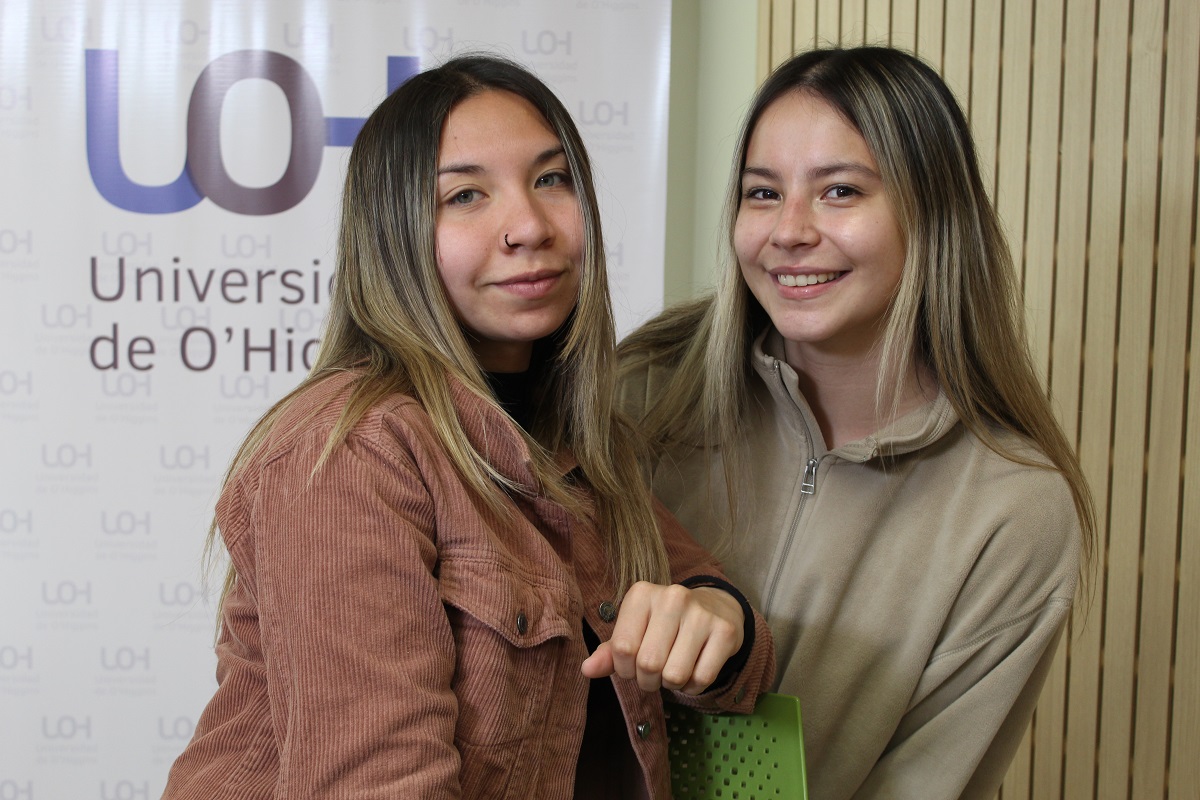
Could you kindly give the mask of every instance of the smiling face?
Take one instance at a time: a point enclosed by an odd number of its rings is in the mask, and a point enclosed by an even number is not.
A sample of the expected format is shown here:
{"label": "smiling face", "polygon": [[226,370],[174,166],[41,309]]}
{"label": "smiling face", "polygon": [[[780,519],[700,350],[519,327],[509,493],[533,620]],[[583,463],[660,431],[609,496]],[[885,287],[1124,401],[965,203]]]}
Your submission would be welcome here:
{"label": "smiling face", "polygon": [[813,359],[864,359],[881,337],[885,314],[899,282],[906,257],[903,237],[881,179],[877,165],[862,136],[826,101],[811,93],[796,90],[773,101],[761,115],[750,138],[741,179],[741,198],[734,227],[734,247],[745,282],[784,338],[787,361],[800,370]]}
{"label": "smiling face", "polygon": [[539,112],[526,100],[506,91],[488,90],[464,100],[449,113],[441,135],[438,158],[438,206],[436,228],[438,270],[458,321],[463,325],[483,370],[512,373],[528,368],[533,342],[554,332],[567,319],[577,300],[584,239],[581,211],[561,143]]}

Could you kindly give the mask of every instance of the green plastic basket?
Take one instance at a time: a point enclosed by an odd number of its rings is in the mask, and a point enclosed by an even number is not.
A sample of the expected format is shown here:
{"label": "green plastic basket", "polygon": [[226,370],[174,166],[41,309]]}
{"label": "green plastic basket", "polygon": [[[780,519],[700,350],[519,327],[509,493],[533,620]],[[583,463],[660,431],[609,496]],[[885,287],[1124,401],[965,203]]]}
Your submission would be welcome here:
{"label": "green plastic basket", "polygon": [[799,702],[794,696],[764,693],[759,699],[752,715],[709,714],[670,702],[665,703],[672,791],[675,800],[807,800],[806,776]]}

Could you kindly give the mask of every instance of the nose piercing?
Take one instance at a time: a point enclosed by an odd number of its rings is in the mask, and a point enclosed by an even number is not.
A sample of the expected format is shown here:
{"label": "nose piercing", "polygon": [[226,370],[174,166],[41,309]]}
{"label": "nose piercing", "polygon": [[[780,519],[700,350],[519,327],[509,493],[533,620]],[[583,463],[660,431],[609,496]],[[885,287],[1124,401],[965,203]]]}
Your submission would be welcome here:
{"label": "nose piercing", "polygon": [[512,246],[509,242],[507,238],[507,233],[505,233],[504,238],[504,242],[507,247],[511,248]]}

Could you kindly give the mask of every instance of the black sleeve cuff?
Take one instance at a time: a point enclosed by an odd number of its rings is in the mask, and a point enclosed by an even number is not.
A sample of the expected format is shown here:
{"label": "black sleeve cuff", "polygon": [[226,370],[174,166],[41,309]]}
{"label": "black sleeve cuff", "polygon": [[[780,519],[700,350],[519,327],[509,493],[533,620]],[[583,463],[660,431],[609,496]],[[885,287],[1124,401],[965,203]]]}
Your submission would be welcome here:
{"label": "black sleeve cuff", "polygon": [[683,580],[679,583],[689,589],[702,588],[717,588],[726,592],[736,599],[744,613],[744,631],[743,642],[739,650],[728,659],[715,680],[705,691],[705,693],[726,688],[745,666],[753,648],[755,637],[755,626],[754,613],[749,603],[739,590],[728,582],[718,577],[705,575],[695,575]]}

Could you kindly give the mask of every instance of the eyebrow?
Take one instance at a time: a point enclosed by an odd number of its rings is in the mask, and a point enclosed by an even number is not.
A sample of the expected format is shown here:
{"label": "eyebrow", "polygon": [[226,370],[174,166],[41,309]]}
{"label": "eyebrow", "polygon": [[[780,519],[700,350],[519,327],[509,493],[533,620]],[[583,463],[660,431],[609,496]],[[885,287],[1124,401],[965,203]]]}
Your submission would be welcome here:
{"label": "eyebrow", "polygon": [[[481,165],[466,163],[451,163],[438,168],[436,173],[439,177],[445,174],[458,174],[475,175],[484,173],[485,169]],[[565,155],[565,149],[560,145],[545,150],[536,156],[532,162],[534,166],[541,166],[557,157]]]}
{"label": "eyebrow", "polygon": [[[829,164],[813,167],[806,172],[806,177],[810,180],[820,180],[837,174],[846,173],[861,174],[878,180],[880,176],[876,172],[865,165],[857,162],[836,162]],[[780,181],[782,176],[775,170],[765,167],[747,166],[742,172],[742,178],[751,177],[758,177],[769,180]]]}

